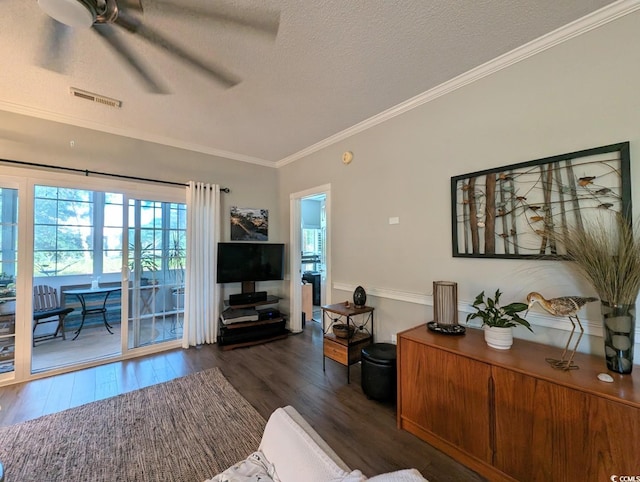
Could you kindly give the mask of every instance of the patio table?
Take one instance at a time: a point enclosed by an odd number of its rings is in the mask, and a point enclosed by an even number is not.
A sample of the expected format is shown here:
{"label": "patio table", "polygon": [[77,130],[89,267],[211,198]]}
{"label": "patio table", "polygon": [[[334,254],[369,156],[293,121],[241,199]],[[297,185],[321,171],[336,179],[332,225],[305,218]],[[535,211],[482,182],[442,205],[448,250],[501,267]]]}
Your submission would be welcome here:
{"label": "patio table", "polygon": [[[84,324],[86,315],[91,314],[102,314],[104,324],[108,332],[113,335],[111,328],[113,328],[108,322],[106,316],[106,304],[110,294],[121,290],[121,287],[100,287],[94,288],[65,290],[64,295],[75,295],[79,301],[81,305],[82,320],[79,328],[75,333],[74,340],[79,336]],[[88,295],[95,295],[100,294],[104,295],[104,299],[102,301],[102,305],[94,308],[87,308],[86,297]]]}

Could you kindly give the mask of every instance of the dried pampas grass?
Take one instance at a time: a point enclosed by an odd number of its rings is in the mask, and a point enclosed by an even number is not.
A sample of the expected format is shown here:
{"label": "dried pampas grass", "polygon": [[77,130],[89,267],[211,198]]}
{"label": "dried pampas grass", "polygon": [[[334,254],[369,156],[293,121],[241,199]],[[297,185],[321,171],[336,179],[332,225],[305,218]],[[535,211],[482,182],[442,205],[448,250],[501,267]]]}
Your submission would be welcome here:
{"label": "dried pampas grass", "polygon": [[561,237],[569,260],[573,261],[576,268],[590,281],[601,300],[616,305],[624,304],[629,305],[635,303],[640,291],[640,236],[634,235],[634,226],[623,216],[617,214],[614,220],[607,221],[600,219],[583,228],[574,227],[568,229]]}

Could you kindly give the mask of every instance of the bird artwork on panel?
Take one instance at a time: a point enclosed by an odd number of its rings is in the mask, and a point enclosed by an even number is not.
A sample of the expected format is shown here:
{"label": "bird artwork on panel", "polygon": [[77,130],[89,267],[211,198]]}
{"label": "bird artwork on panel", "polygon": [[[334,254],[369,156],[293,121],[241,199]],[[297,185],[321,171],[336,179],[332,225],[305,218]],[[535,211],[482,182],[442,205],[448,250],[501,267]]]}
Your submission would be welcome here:
{"label": "bird artwork on panel", "polygon": [[[568,296],[546,299],[538,292],[532,292],[527,295],[528,309],[531,309],[536,302],[540,304],[546,311],[555,316],[560,317],[566,316],[572,324],[572,329],[563,351],[560,359],[547,358],[546,360],[554,368],[565,370],[579,369],[579,367],[573,363],[574,356],[584,332],[583,327],[577,314],[580,309],[586,304],[590,302],[598,301],[598,298],[592,297]],[[580,334],[572,349],[570,354],[567,359],[567,352],[576,329],[576,322],[580,330]]]}

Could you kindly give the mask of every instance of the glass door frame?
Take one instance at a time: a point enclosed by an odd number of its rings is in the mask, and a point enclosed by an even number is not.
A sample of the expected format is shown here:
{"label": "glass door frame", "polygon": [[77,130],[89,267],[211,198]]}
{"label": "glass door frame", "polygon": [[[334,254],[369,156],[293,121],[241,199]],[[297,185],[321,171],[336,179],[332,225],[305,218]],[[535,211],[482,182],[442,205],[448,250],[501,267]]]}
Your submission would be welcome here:
{"label": "glass door frame", "polygon": [[186,189],[179,186],[170,186],[158,184],[134,182],[116,178],[89,177],[78,174],[61,173],[14,167],[6,167],[0,175],[0,185],[7,188],[18,189],[18,275],[16,281],[15,365],[15,369],[9,376],[0,375],[0,386],[7,384],[31,380],[134,357],[180,347],[181,340],[173,341],[131,349],[127,347],[128,332],[127,327],[128,295],[127,238],[127,203],[123,201],[123,266],[121,278],[123,288],[121,304],[125,307],[122,318],[121,354],[37,373],[31,373],[32,347],[33,280],[34,224],[34,186],[43,185],[123,194],[124,198],[152,199],[163,202],[186,203]]}
{"label": "glass door frame", "polygon": [[[123,222],[126,226],[126,236],[135,227],[134,239],[127,239],[123,250],[124,262],[122,292],[126,291],[127,305],[131,310],[126,324],[123,311],[122,325],[124,339],[125,331],[128,341],[127,351],[142,350],[146,346],[167,343],[167,324],[171,325],[169,334],[179,336],[178,326],[182,326],[179,298],[176,289],[184,290],[184,285],[178,282],[183,279],[183,265],[175,266],[177,262],[175,251],[183,252],[186,223],[186,201],[158,199],[157,195],[150,199],[124,195],[123,202],[128,207]],[[158,329],[155,339],[141,340],[140,328],[144,325],[144,319],[151,320],[151,331]],[[149,225],[143,221],[145,211],[148,216],[149,211],[153,212],[153,222]],[[133,258],[138,257],[138,262],[134,263],[134,270],[131,269],[131,248],[135,251]],[[171,309],[167,309],[169,294],[172,302],[176,302]],[[146,301],[142,294],[146,290],[151,290]],[[143,274],[152,276],[143,283]],[[135,218],[130,220],[132,206]],[[145,252],[147,256],[145,263],[141,262]],[[132,328],[132,340],[128,340],[128,336]],[[175,338],[171,341],[181,342],[181,338]],[[155,223],[160,218],[160,224]]]}
{"label": "glass door frame", "polygon": [[22,194],[27,191],[27,183],[25,179],[19,176],[12,175],[12,173],[8,170],[0,176],[0,187],[8,189],[14,189],[18,191],[17,200],[18,207],[17,216],[17,255],[16,259],[17,267],[15,282],[16,297],[15,304],[14,329],[14,369],[13,371],[0,374],[0,384],[16,379],[25,369],[25,360],[17,355],[23,350],[25,340],[20,336],[23,330],[23,320],[25,317],[25,313],[31,313],[25,309],[31,310],[31,302],[28,308],[21,302],[24,298],[23,293],[31,293],[31,289],[29,285],[30,279],[22,275],[21,267],[26,265],[26,261],[28,249],[27,244],[28,240],[27,231],[24,227],[24,223],[27,221],[28,207],[24,201]]}

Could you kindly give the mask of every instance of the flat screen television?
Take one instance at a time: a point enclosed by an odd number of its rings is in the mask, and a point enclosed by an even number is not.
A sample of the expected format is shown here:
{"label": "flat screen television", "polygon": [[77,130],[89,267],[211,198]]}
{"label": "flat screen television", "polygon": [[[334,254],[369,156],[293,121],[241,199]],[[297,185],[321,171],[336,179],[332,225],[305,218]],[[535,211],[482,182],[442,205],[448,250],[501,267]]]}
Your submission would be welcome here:
{"label": "flat screen television", "polygon": [[222,242],[218,244],[217,271],[217,283],[249,282],[275,280],[284,280],[284,244],[272,243],[256,243]]}

